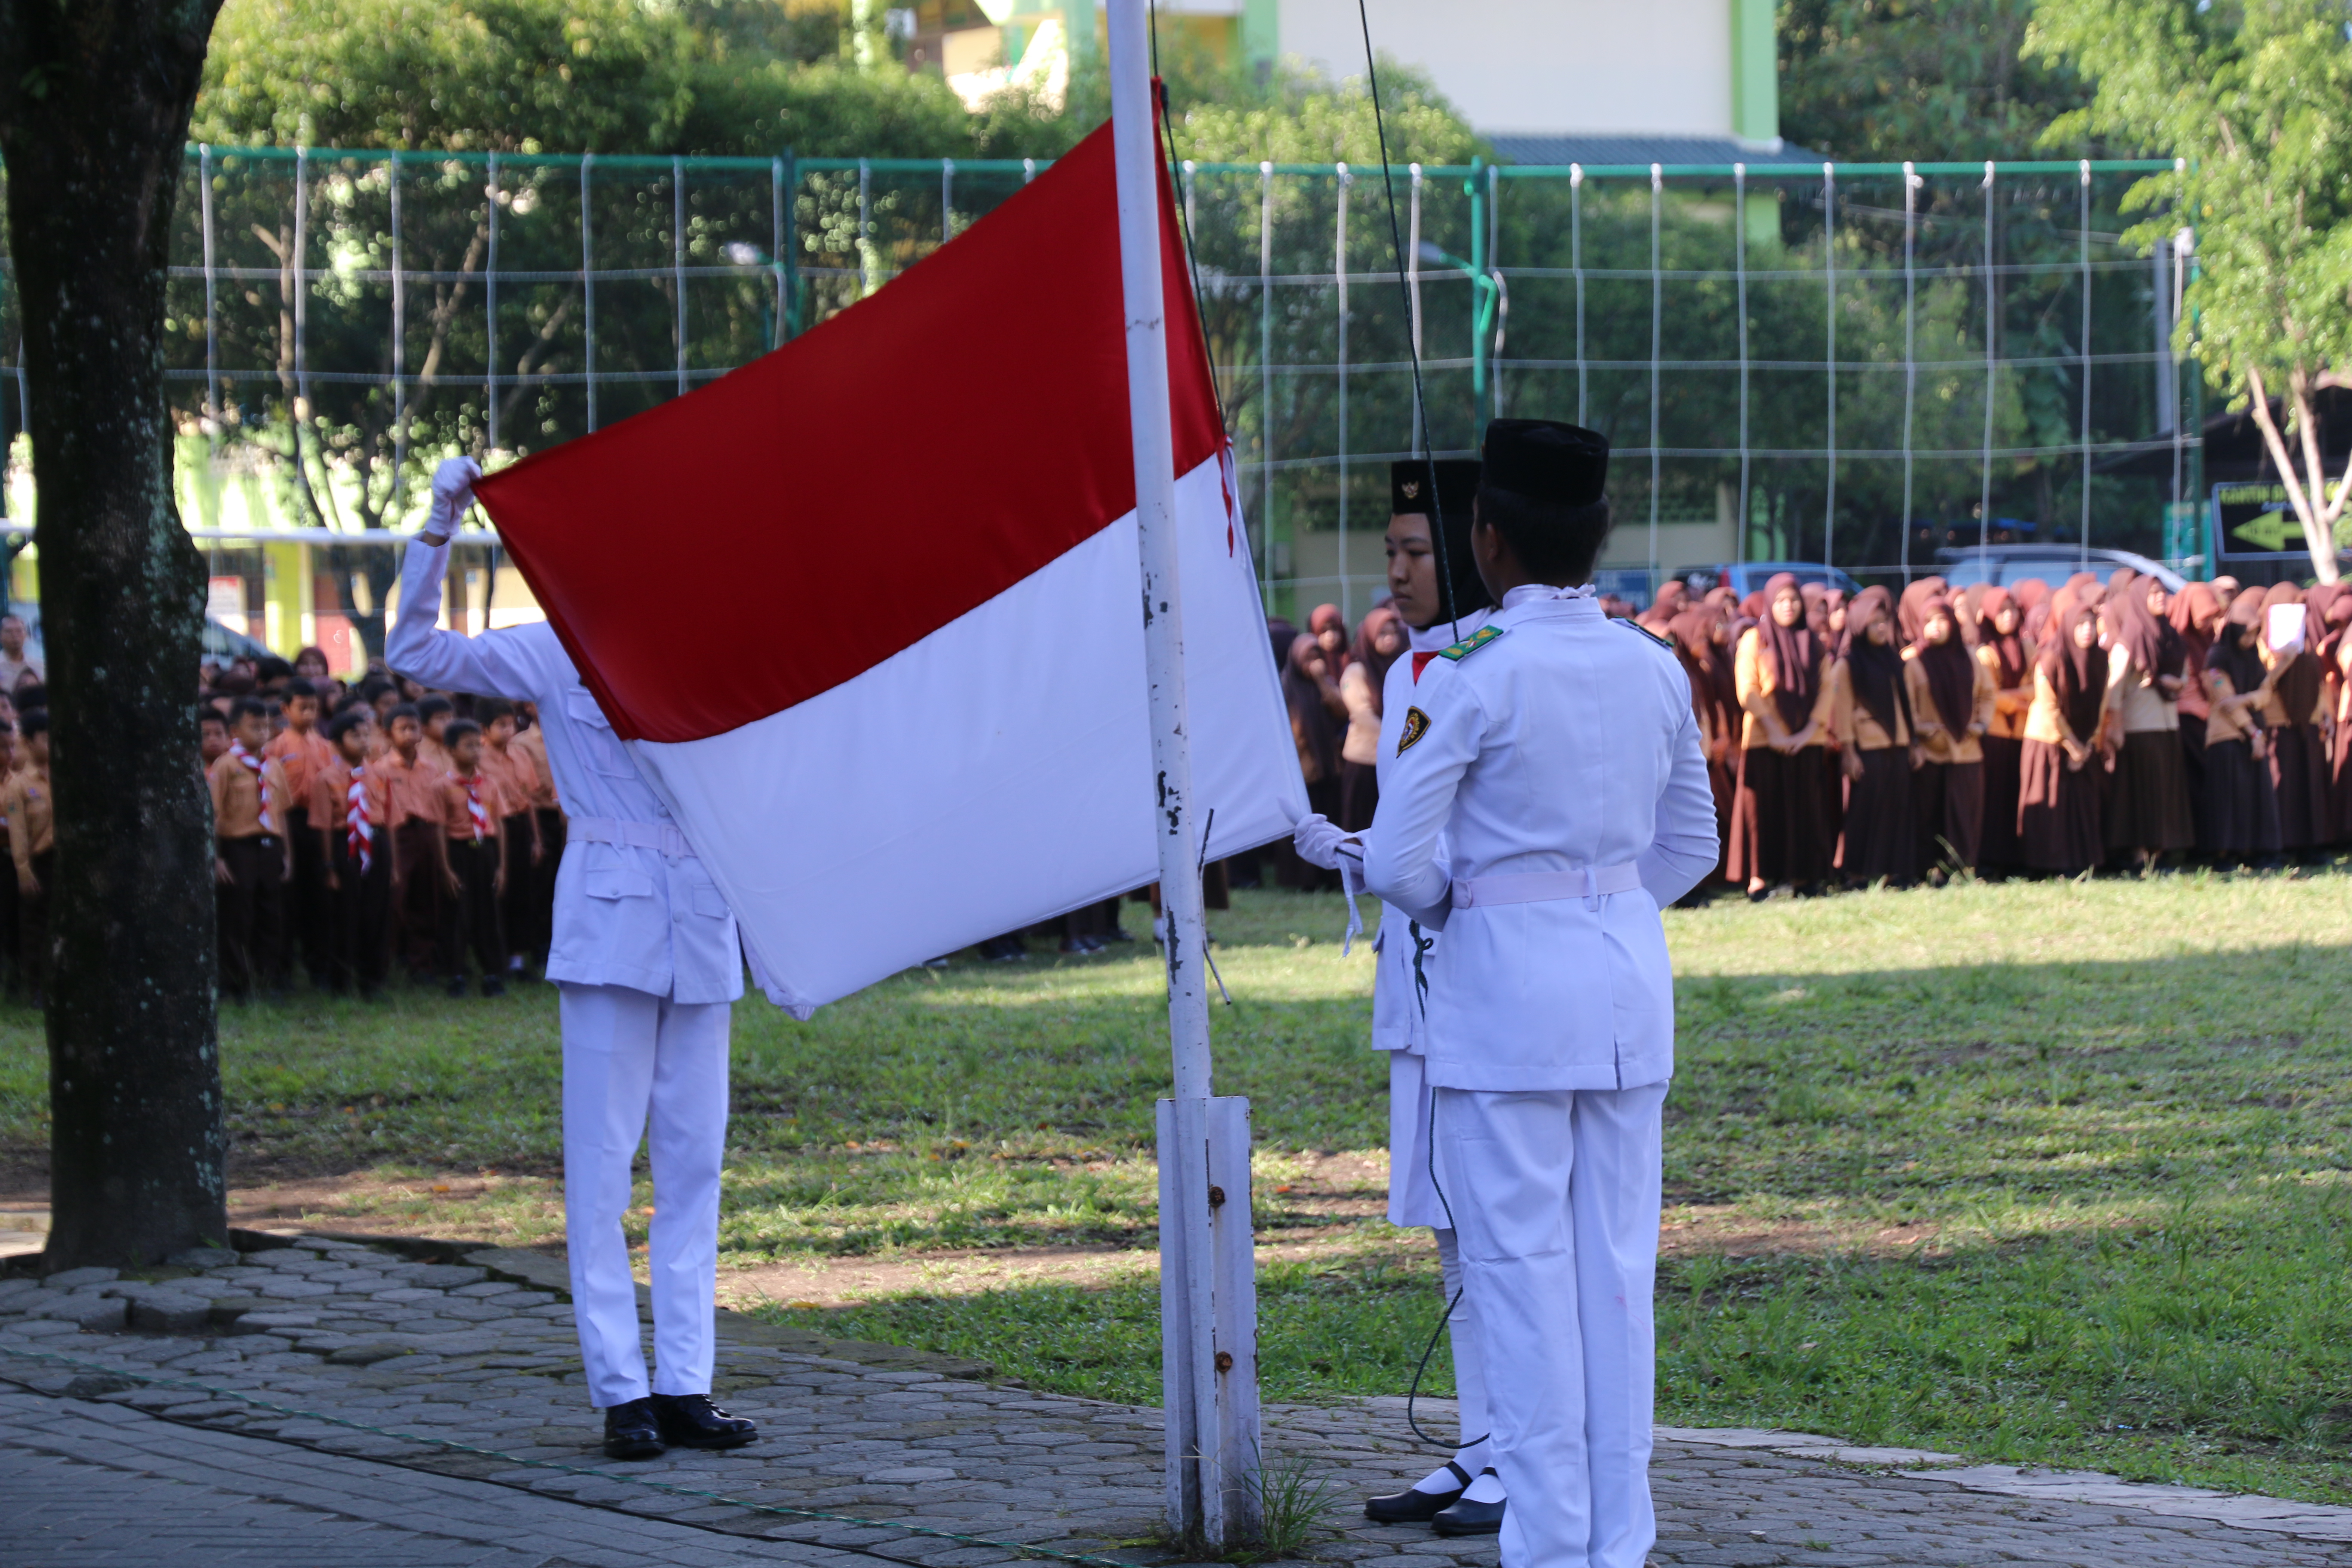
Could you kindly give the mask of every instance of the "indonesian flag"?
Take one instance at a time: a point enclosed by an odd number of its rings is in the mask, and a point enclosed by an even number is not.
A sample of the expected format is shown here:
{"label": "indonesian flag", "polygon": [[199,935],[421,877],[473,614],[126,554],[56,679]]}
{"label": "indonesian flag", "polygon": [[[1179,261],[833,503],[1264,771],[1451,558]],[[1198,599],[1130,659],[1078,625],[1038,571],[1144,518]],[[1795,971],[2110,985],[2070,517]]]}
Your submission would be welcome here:
{"label": "indonesian flag", "polygon": [[[582,675],[735,911],[755,976],[772,1000],[801,1015],[916,963],[1137,888],[1158,878],[1158,852],[1112,150],[1108,124],[990,215],[874,296],[709,386],[487,477],[476,489]],[[1215,858],[1284,836],[1306,805],[1164,168],[1159,180],[1194,812]]]}

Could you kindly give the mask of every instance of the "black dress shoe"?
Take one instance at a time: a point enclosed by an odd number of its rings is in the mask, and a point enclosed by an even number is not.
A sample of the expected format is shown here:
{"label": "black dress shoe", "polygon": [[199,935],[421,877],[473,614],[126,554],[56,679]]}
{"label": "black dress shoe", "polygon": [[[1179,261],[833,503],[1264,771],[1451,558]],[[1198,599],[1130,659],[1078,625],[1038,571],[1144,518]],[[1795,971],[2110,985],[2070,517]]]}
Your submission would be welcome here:
{"label": "black dress shoe", "polygon": [[[1465,1498],[1433,1515],[1431,1521],[1433,1530],[1439,1536],[1453,1537],[1498,1534],[1506,1512],[1508,1500],[1487,1502],[1475,1501]],[[1491,1467],[1482,1471],[1483,1476],[1496,1473]]]}
{"label": "black dress shoe", "polygon": [[717,1406],[707,1394],[667,1395],[654,1393],[649,1399],[662,1442],[673,1447],[709,1449],[731,1448],[753,1442],[758,1435],[755,1422],[734,1416]]}
{"label": "black dress shoe", "polygon": [[651,1400],[641,1398],[606,1409],[604,1453],[613,1459],[640,1459],[660,1456],[666,1449]]}
{"label": "black dress shoe", "polygon": [[1459,1499],[1472,1479],[1459,1465],[1449,1459],[1446,1466],[1463,1484],[1452,1491],[1432,1492],[1415,1489],[1370,1498],[1365,1502],[1365,1517],[1380,1523],[1426,1523]]}

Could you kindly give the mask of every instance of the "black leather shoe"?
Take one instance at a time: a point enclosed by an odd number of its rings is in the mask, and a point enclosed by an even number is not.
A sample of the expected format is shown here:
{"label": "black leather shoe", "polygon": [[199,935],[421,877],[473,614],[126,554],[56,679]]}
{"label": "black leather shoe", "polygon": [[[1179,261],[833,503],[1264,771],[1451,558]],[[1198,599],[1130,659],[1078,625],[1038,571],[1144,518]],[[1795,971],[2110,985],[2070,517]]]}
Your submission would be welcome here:
{"label": "black leather shoe", "polygon": [[[1451,1537],[1498,1534],[1507,1506],[1507,1499],[1487,1503],[1465,1499],[1433,1515],[1431,1521],[1434,1532],[1441,1536]],[[1483,1476],[1496,1473],[1491,1467],[1482,1471]]]}
{"label": "black leather shoe", "polygon": [[649,1399],[662,1442],[673,1447],[709,1449],[731,1448],[753,1442],[758,1435],[755,1422],[734,1416],[716,1405],[707,1394],[667,1395],[654,1393]]}
{"label": "black leather shoe", "polygon": [[1370,1498],[1365,1502],[1365,1517],[1380,1523],[1426,1523],[1459,1499],[1473,1479],[1457,1464],[1449,1459],[1446,1466],[1463,1484],[1452,1491],[1431,1492],[1415,1489]]}
{"label": "black leather shoe", "polygon": [[641,1398],[606,1409],[604,1453],[609,1458],[622,1460],[649,1458],[663,1454],[665,1447],[651,1400]]}

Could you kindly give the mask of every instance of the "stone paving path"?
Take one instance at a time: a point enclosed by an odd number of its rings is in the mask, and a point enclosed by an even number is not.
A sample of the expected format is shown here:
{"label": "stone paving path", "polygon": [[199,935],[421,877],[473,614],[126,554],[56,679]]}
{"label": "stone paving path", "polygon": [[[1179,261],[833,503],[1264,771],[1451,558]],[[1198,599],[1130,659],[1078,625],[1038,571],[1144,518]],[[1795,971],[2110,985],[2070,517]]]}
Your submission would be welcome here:
{"label": "stone paving path", "polygon": [[[374,1247],[309,1237],[233,1258],[193,1255],[178,1277],[127,1282],[98,1270],[1,1282],[0,1400],[0,1489],[34,1502],[0,1531],[0,1567],[84,1563],[449,1563],[549,1568],[624,1562],[848,1563],[875,1558],[959,1568],[1021,1560],[1019,1545],[1152,1563],[1160,1503],[1160,1413],[988,1384],[984,1368],[887,1346],[828,1341],[724,1314],[716,1390],[723,1404],[762,1423],[762,1442],[728,1454],[681,1453],[632,1467],[602,1459],[559,1280],[537,1255],[483,1251],[463,1263],[425,1261]],[[1795,1434],[1662,1432],[1654,1477],[1662,1520],[1656,1565],[2035,1563],[2119,1568],[2352,1564],[2352,1512],[1984,1467],[1937,1474],[1916,1454],[1848,1450]],[[1456,1542],[1353,1517],[1357,1498],[1397,1486],[1428,1466],[1390,1399],[1268,1408],[1268,1457],[1298,1460],[1329,1481],[1336,1504],[1311,1555],[1394,1568],[1492,1568],[1493,1542]],[[847,1514],[849,1521],[797,1518],[750,1505]],[[916,1532],[917,1526],[999,1543],[984,1546]],[[200,1383],[247,1400],[137,1379]]]}

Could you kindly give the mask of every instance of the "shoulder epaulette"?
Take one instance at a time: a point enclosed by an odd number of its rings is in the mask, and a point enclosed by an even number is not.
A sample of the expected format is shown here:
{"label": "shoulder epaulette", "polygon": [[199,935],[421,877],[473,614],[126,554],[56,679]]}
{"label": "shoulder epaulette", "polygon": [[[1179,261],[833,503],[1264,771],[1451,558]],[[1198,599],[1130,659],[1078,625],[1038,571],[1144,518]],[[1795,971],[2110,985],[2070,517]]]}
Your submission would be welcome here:
{"label": "shoulder epaulette", "polygon": [[1675,651],[1672,644],[1630,617],[1612,617],[1612,623],[1631,628],[1637,634],[1669,652]]}
{"label": "shoulder epaulette", "polygon": [[1458,662],[1483,647],[1500,638],[1504,634],[1504,628],[1488,626],[1480,628],[1471,636],[1440,651],[1436,657],[1451,661]]}

